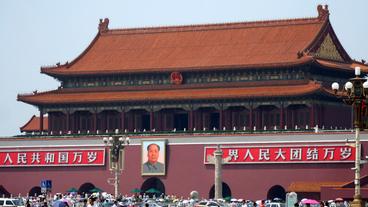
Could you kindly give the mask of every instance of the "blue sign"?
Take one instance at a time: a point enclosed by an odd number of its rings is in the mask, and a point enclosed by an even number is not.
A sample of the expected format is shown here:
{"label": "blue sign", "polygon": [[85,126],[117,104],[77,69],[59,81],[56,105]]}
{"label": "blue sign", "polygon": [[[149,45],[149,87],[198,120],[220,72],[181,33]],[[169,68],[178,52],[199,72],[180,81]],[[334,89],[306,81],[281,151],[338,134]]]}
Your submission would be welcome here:
{"label": "blue sign", "polygon": [[42,188],[51,189],[52,187],[52,181],[50,180],[41,180],[40,188],[41,187]]}

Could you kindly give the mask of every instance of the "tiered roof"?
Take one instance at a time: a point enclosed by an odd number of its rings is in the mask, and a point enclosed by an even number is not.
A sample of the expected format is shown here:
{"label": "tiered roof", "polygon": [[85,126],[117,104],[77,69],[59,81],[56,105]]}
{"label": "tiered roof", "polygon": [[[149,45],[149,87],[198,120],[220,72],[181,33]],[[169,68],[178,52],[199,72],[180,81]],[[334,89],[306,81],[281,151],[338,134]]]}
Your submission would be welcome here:
{"label": "tiered roof", "polygon": [[[146,72],[179,71],[210,69],[239,68],[270,67],[300,64],[312,61],[310,57],[317,50],[317,46],[328,32],[332,32],[328,17],[328,9],[320,7],[318,18],[310,18],[283,20],[233,23],[166,27],[138,28],[132,29],[118,29],[112,30],[108,29],[108,19],[100,22],[100,31],[86,50],[72,62],[54,67],[42,68],[41,71],[52,76],[63,76],[95,74],[106,74]],[[335,35],[331,34],[337,45],[338,52],[344,61],[351,62],[350,58],[341,46]]]}
{"label": "tiered roof", "polygon": [[[40,130],[40,117],[36,117],[34,114],[31,118],[24,126],[20,127],[20,131],[23,132],[31,133],[32,132],[39,132]],[[43,120],[43,127],[44,131],[48,131],[48,117],[44,117]]]}
{"label": "tiered roof", "polygon": [[42,105],[47,104],[85,104],[109,102],[129,102],[158,101],[162,100],[169,101],[207,100],[216,99],[253,98],[266,97],[286,97],[302,95],[306,95],[318,92],[326,92],[320,84],[312,81],[303,84],[293,85],[258,86],[232,87],[210,88],[203,88],[183,89],[177,88],[161,90],[129,91],[110,91],[88,92],[76,90],[72,92],[53,91],[44,93],[39,93],[22,99],[22,101],[29,103]]}
{"label": "tiered roof", "polygon": [[[318,6],[318,17],[313,18],[217,24],[126,29],[116,29],[112,30],[108,28],[109,19],[100,20],[99,32],[86,50],[72,62],[52,67],[41,68],[41,72],[57,78],[65,77],[121,74],[132,73],[175,72],[213,70],[217,70],[277,67],[283,67],[307,64],[315,64],[329,68],[343,70],[352,70],[354,66],[359,65],[364,69],[368,70],[368,66],[352,61],[341,45],[334,32],[329,21],[329,12],[327,6]],[[58,103],[56,104],[115,102],[174,99],[178,100],[224,98],[269,96],[286,96],[299,95],[320,90],[320,84],[310,82],[299,86],[292,86],[292,89],[281,86],[258,87],[218,88],[200,88],[192,89],[176,87],[174,91],[170,89],[163,90],[159,88],[155,91],[100,91],[80,92],[63,89],[42,93],[18,96],[18,100],[36,105]]]}

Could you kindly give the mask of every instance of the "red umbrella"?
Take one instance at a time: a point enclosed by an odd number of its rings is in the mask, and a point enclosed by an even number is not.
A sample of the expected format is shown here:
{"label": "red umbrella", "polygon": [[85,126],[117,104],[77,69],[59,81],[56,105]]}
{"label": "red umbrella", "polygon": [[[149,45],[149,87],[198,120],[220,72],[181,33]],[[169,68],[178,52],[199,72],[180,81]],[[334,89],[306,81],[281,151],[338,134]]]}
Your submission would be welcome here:
{"label": "red umbrella", "polygon": [[319,204],[319,202],[315,200],[311,199],[307,199],[302,201],[301,200],[302,204]]}
{"label": "red umbrella", "polygon": [[338,202],[343,202],[344,201],[343,198],[336,198],[335,201]]}

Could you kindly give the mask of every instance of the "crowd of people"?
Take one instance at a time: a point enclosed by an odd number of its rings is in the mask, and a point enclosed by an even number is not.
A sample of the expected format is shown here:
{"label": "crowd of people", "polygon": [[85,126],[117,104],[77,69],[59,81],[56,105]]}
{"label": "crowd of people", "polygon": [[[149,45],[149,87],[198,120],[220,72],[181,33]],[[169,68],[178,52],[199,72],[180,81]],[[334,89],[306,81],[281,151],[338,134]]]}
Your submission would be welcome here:
{"label": "crowd of people", "polygon": [[[131,207],[135,206],[142,207],[205,207],[209,206],[214,207],[275,207],[274,203],[278,203],[281,205],[275,205],[278,207],[287,207],[287,205],[282,201],[261,200],[255,201],[240,199],[227,199],[229,200],[221,199],[216,200],[200,199],[193,197],[185,198],[168,195],[144,194],[135,194],[131,196],[120,196],[116,199],[111,194],[105,193],[95,193],[83,195],[75,193],[62,194],[58,193],[53,196],[47,196],[43,195],[32,197],[23,198],[24,203],[24,207]],[[293,207],[350,207],[349,201],[337,200],[323,201],[312,204],[308,203],[303,203],[303,199],[293,205]]]}

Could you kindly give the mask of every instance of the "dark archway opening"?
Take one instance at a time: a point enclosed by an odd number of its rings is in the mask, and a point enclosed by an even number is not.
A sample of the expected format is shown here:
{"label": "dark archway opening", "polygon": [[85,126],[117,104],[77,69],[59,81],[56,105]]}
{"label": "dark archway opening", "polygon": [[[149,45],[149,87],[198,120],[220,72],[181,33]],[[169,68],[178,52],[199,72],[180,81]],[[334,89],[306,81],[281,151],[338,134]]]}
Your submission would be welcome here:
{"label": "dark archway opening", "polygon": [[10,197],[10,193],[8,192],[4,186],[0,185],[0,196],[3,197]]}
{"label": "dark archway opening", "polygon": [[267,195],[267,199],[271,200],[275,200],[273,199],[278,198],[284,201],[285,201],[286,197],[286,193],[284,188],[283,187],[279,185],[274,185],[276,186],[271,187],[268,192]]}
{"label": "dark archway opening", "polygon": [[210,130],[212,130],[214,128],[219,129],[220,125],[219,120],[219,113],[217,112],[213,112],[215,113],[211,113],[210,116]]}
{"label": "dark archway opening", "polygon": [[41,191],[41,187],[37,186],[33,187],[29,192],[30,197],[31,196],[35,196],[36,197],[42,194]]}
{"label": "dark archway opening", "polygon": [[81,185],[78,190],[78,193],[82,195],[87,194],[89,194],[91,190],[95,188],[95,186],[91,183],[85,183]]}
{"label": "dark archway opening", "polygon": [[176,130],[182,131],[185,129],[183,128],[188,129],[188,114],[186,113],[182,113],[178,114],[174,114],[174,128],[176,128]]}
{"label": "dark archway opening", "polygon": [[[156,197],[162,194],[165,194],[165,187],[161,180],[155,177],[150,177],[152,178],[148,178],[142,185],[141,188],[141,192],[144,193],[148,194],[151,198],[154,194]],[[152,191],[154,189],[157,191],[154,193],[147,193],[148,190]]]}
{"label": "dark archway opening", "polygon": [[[230,188],[226,183],[222,182],[222,196],[224,199],[227,198],[231,198],[231,190]],[[209,194],[209,198],[212,199],[214,198],[215,190],[215,185],[213,185],[210,190]]]}
{"label": "dark archway opening", "polygon": [[82,133],[86,133],[87,131],[92,129],[92,115],[90,112],[86,111],[78,111],[74,113],[75,130],[75,132],[79,132],[78,131]]}
{"label": "dark archway opening", "polygon": [[141,122],[142,130],[146,129],[144,130],[150,130],[150,115],[148,114],[144,114],[143,113]]}

